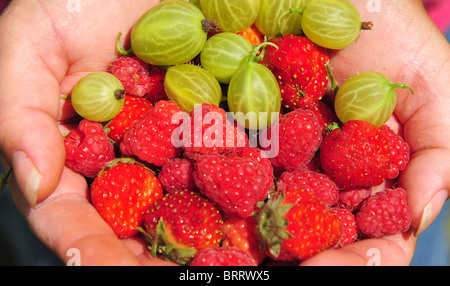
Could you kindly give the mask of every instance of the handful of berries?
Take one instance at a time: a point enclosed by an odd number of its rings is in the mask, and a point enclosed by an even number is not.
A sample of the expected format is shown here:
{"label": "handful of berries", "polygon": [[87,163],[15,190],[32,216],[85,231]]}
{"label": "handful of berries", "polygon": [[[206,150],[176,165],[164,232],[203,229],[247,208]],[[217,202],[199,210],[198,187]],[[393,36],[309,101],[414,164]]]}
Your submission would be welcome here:
{"label": "handful of berries", "polygon": [[[362,30],[371,29],[373,24],[361,21],[358,11],[348,0],[273,1],[263,0],[183,1],[171,0],[160,2],[138,19],[131,33],[131,50],[118,49],[118,57],[107,70],[86,76],[77,83],[71,96],[74,108],[83,118],[77,128],[65,136],[66,166],[86,177],[89,183],[92,204],[121,240],[140,235],[146,238],[150,254],[185,265],[263,265],[272,260],[301,262],[329,248],[340,248],[360,240],[409,231],[413,213],[407,203],[407,191],[390,183],[407,167],[410,154],[408,143],[386,124],[397,104],[396,88],[412,89],[403,84],[393,83],[383,74],[371,71],[356,75],[339,86],[333,80],[328,54],[331,49],[343,49],[354,42]],[[225,18],[221,14],[223,10],[232,11]]]}

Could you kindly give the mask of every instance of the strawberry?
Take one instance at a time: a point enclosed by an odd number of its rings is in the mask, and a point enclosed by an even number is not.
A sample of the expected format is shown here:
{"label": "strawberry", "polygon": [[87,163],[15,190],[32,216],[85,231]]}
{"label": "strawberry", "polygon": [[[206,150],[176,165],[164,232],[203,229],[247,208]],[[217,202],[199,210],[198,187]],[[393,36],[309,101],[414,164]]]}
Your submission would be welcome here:
{"label": "strawberry", "polygon": [[144,98],[127,95],[126,94],[123,108],[116,117],[109,122],[106,126],[105,130],[107,133],[109,138],[115,142],[120,144],[125,133],[129,129],[133,123],[139,119],[148,112],[148,109],[153,106],[151,102]]}
{"label": "strawberry", "polygon": [[264,249],[265,248],[261,249],[261,244],[257,232],[257,222],[255,216],[250,216],[246,218],[242,218],[237,216],[230,216],[225,219],[223,228],[224,234],[224,238],[222,243],[222,247],[226,247],[239,249],[249,253],[255,262],[256,264],[260,264],[266,256]]}
{"label": "strawberry", "polygon": [[295,35],[288,34],[273,39],[270,41],[279,47],[267,46],[263,59],[261,63],[266,66],[273,72],[279,83],[282,95],[282,105],[286,108],[291,110],[301,107],[307,107],[313,104],[324,96],[327,88],[328,80],[328,71],[326,65],[329,60],[326,50],[312,43],[308,38]]}
{"label": "strawberry", "polygon": [[283,192],[279,192],[277,196],[267,202],[259,214],[259,222],[258,229],[263,241],[266,243],[269,256],[276,260],[287,261],[304,260],[311,257],[324,250],[333,247],[338,243],[341,236],[341,228],[339,218],[334,214],[330,212],[320,199],[308,191],[300,189],[293,189]]}
{"label": "strawberry", "polygon": [[117,159],[110,164],[103,170],[99,174],[94,180],[91,186],[91,199],[94,206],[100,215],[114,231],[119,238],[128,238],[135,235],[139,232],[136,228],[142,226],[147,209],[161,197],[163,193],[161,185],[155,175],[148,169],[141,165],[130,160],[122,159]]}
{"label": "strawberry", "polygon": [[359,121],[353,120],[345,123],[341,129],[338,128],[333,130],[326,136],[321,145],[320,154],[321,165],[323,169],[336,183],[341,188],[368,187],[380,185],[385,179],[393,179],[397,177],[400,171],[404,169],[409,159],[409,148],[407,143],[399,136],[392,131],[388,126],[384,125],[379,128],[372,124],[364,121]]}
{"label": "strawberry", "polygon": [[189,191],[175,191],[177,192],[168,193],[161,199],[149,208],[145,216],[145,235],[153,255],[159,255],[165,258],[181,264],[188,264],[199,250],[219,247],[223,234],[222,229],[223,219],[220,213],[212,203],[197,192]]}

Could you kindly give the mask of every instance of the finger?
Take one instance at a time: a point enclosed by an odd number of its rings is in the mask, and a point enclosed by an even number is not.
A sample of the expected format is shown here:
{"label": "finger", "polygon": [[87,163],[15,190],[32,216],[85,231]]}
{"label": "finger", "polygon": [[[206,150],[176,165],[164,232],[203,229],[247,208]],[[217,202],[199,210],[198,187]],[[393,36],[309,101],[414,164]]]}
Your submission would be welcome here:
{"label": "finger", "polygon": [[422,233],[425,229],[429,227],[439,214],[444,204],[449,197],[450,181],[448,174],[450,174],[450,149],[432,149],[418,152],[412,158],[406,169],[402,174],[399,181],[399,185],[407,190],[408,194],[408,202],[412,209],[413,213],[413,218],[412,227],[417,230],[416,235]]}
{"label": "finger", "polygon": [[[12,165],[18,185],[31,206],[46,198],[57,185],[64,163],[64,146],[56,124],[59,108],[59,86],[57,77],[54,72],[58,69],[55,59],[58,58],[56,47],[47,51],[54,64],[52,68],[43,62],[37,53],[34,43],[26,33],[30,28],[21,11],[18,15],[15,9],[10,9],[0,19],[0,38],[5,49],[0,49],[0,148],[5,159]],[[42,37],[43,42],[45,39],[44,35],[37,35]],[[30,13],[35,16],[40,13],[36,10],[36,14]]]}
{"label": "finger", "polygon": [[138,265],[142,264],[153,265],[169,264],[171,263],[151,257],[145,250],[145,244],[141,241],[132,239],[120,240],[108,225],[99,215],[89,200],[89,190],[84,178],[67,168],[64,168],[61,181],[53,193],[44,201],[33,208],[29,208],[26,202],[20,193],[15,194],[14,199],[19,208],[27,219],[33,231],[37,236],[43,242],[61,258],[64,263],[73,261],[74,254],[78,255],[77,259],[80,265]]}
{"label": "finger", "polygon": [[411,263],[416,241],[416,238],[412,235],[412,231],[380,238],[367,239],[356,242],[339,249],[331,249],[324,251],[301,263],[302,266],[317,266],[321,265],[338,266],[344,265],[349,266],[385,266],[408,265]]}

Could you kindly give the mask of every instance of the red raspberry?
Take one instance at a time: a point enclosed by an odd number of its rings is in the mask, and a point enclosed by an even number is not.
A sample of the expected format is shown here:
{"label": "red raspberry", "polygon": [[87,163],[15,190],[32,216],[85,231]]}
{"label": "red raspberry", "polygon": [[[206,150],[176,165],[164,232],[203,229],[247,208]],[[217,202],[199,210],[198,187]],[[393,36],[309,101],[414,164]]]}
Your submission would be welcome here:
{"label": "red raspberry", "polygon": [[194,160],[198,159],[201,155],[208,154],[227,154],[238,150],[242,147],[248,146],[248,139],[246,133],[231,122],[226,119],[226,111],[216,105],[204,103],[195,107],[190,113],[191,124],[186,126],[187,128],[182,130],[183,149],[187,158]]}
{"label": "red raspberry", "polygon": [[174,158],[180,155],[182,151],[180,147],[175,147],[172,143],[172,133],[182,122],[172,123],[172,116],[177,113],[184,114],[184,112],[174,101],[159,101],[155,106],[149,109],[149,112],[133,124],[131,128],[125,133],[123,140],[120,145],[121,152],[127,156],[137,156],[139,159],[158,166],[162,166],[167,163],[170,159]]}
{"label": "red raspberry", "polygon": [[173,192],[183,190],[188,190],[193,191],[196,187],[193,177],[193,169],[194,171],[193,163],[189,159],[181,158],[175,158],[164,165],[158,175],[158,177],[165,191],[169,192]]}
{"label": "red raspberry", "polygon": [[263,156],[261,149],[260,149],[253,147],[246,147],[237,153],[233,153],[227,156],[230,156],[228,157],[237,156],[245,158],[252,158],[254,159],[265,168],[267,176],[266,188],[264,188],[268,191],[263,192],[263,196],[259,199],[262,200],[266,199],[267,192],[274,188],[274,172],[273,167],[269,159],[264,157]]}
{"label": "red raspberry", "polygon": [[359,188],[354,188],[342,190],[339,193],[339,200],[338,205],[342,208],[346,208],[350,210],[351,211],[359,210],[364,200],[371,196],[371,192],[370,188],[365,188],[361,187]]}
{"label": "red raspberry", "polygon": [[407,203],[405,190],[401,188],[389,189],[379,192],[365,200],[360,210],[356,215],[356,223],[361,232],[370,237],[380,237],[384,235],[390,235],[407,231],[410,227],[412,220],[412,211]]}
{"label": "red raspberry", "polygon": [[[265,129],[265,133],[263,138],[267,138],[271,142],[276,142],[279,146],[279,151],[277,156],[271,159],[273,166],[282,167],[288,171],[299,170],[305,168],[308,163],[312,160],[322,141],[322,127],[313,112],[308,110],[297,109],[281,116],[279,121],[275,123],[269,128]],[[277,136],[271,133],[279,126],[279,134],[278,138],[272,136]],[[274,148],[272,145],[270,148]]]}
{"label": "red raspberry", "polygon": [[85,177],[94,178],[97,176],[98,172],[102,170],[104,166],[115,158],[114,148],[103,128],[103,126],[99,123],[83,119],[79,124],[77,128],[71,131],[64,139],[66,154],[66,166],[77,172],[82,173]]}
{"label": "red raspberry", "polygon": [[109,67],[108,72],[116,76],[121,82],[125,89],[128,94],[141,97],[148,93],[152,89],[151,80],[149,73],[149,65],[138,58],[134,56],[121,56],[112,63]]}
{"label": "red raspberry", "polygon": [[256,266],[256,265],[252,257],[245,251],[233,248],[212,248],[199,251],[192,261],[191,260],[190,266]]}
{"label": "red raspberry", "polygon": [[352,243],[356,241],[358,237],[358,232],[355,220],[355,217],[349,209],[333,208],[332,207],[331,212],[337,215],[340,221],[341,229],[342,233],[339,242],[336,246],[336,249]]}
{"label": "red raspberry", "polygon": [[327,175],[308,170],[309,169],[304,169],[296,171],[288,172],[284,172],[278,180],[277,184],[278,190],[285,191],[293,189],[303,189],[308,191],[312,193],[322,200],[323,203],[328,207],[335,205],[338,201],[339,197],[339,189],[333,181]]}
{"label": "red raspberry", "polygon": [[145,93],[145,98],[149,100],[150,102],[155,103],[161,100],[166,100],[168,99],[164,88],[164,82],[167,71],[166,69],[155,66],[151,66],[149,74],[150,80],[151,89],[150,90],[146,95]]}
{"label": "red raspberry", "polygon": [[214,154],[209,155],[204,155],[199,158],[194,165],[194,179],[202,194],[206,196],[222,210],[225,214],[232,215],[237,215],[241,217],[248,217],[252,213],[257,202],[267,194],[267,176],[266,169],[258,161],[253,158],[246,158],[235,156],[228,157],[224,155]]}

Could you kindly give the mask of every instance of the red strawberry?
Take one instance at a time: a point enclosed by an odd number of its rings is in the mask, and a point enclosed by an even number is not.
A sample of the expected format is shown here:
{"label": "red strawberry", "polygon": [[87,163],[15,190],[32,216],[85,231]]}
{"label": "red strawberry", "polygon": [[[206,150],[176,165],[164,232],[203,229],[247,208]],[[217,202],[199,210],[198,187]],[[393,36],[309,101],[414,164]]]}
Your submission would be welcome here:
{"label": "red strawberry", "polygon": [[66,166],[86,177],[93,178],[102,170],[104,166],[115,158],[114,147],[110,141],[101,124],[97,122],[93,122],[86,119],[83,119],[79,124],[76,129],[72,130],[64,139],[66,154],[66,158],[65,162]]}
{"label": "red strawberry", "polygon": [[238,216],[229,216],[224,222],[223,230],[224,232],[224,238],[222,243],[222,247],[227,247],[236,248],[248,252],[254,260],[256,264],[260,264],[266,256],[264,248],[261,251],[261,243],[258,237],[257,230],[257,222],[255,216],[250,216],[246,218],[242,218]]}
{"label": "red strawberry", "polygon": [[108,137],[115,142],[120,144],[125,133],[129,129],[133,123],[139,119],[148,112],[149,108],[153,106],[152,103],[144,98],[126,95],[123,108],[122,109],[117,116],[108,123],[105,130],[108,134]]}
{"label": "red strawberry", "polygon": [[399,175],[399,171],[403,170],[409,160],[409,148],[407,143],[399,136],[394,133],[390,128],[385,125],[379,128],[370,123],[362,121],[348,121],[343,125],[342,129],[335,129],[326,136],[321,145],[320,153],[321,165],[323,169],[336,183],[341,188],[364,187],[369,187],[379,185],[386,179],[394,179]]}
{"label": "red strawberry", "polygon": [[194,165],[194,179],[202,194],[209,198],[212,202],[219,206],[220,210],[229,215],[237,215],[244,218],[251,215],[257,202],[265,198],[268,191],[267,187],[268,177],[265,167],[253,158],[247,158],[236,156],[229,156],[214,154],[209,155],[204,155],[199,158]]}
{"label": "red strawberry", "polygon": [[327,88],[328,80],[328,73],[326,65],[329,60],[326,50],[314,44],[307,38],[288,34],[271,40],[271,42],[277,45],[278,49],[269,45],[266,49],[264,57],[261,63],[268,67],[274,74],[279,83],[282,95],[282,105],[287,108],[292,110],[301,107],[309,107],[324,96]]}
{"label": "red strawberry", "polygon": [[199,251],[192,261],[189,265],[192,266],[257,266],[250,255],[246,252],[238,249],[232,248],[210,248]]}
{"label": "red strawberry", "polygon": [[91,187],[91,199],[94,206],[101,216],[109,225],[114,231],[119,238],[128,238],[135,235],[139,232],[136,228],[142,226],[147,209],[159,199],[162,195],[162,188],[156,176],[148,169],[141,165],[128,161],[122,159],[118,159],[102,171],[94,180]]}
{"label": "red strawberry", "polygon": [[258,229],[263,240],[266,244],[268,248],[268,255],[274,259],[285,261],[304,260],[311,257],[324,250],[335,246],[338,242],[341,235],[341,228],[339,218],[328,210],[321,200],[311,193],[301,189],[293,189],[283,192],[279,192],[278,196],[268,201],[259,215],[259,225]]}
{"label": "red strawberry", "polygon": [[395,234],[407,231],[410,227],[412,220],[412,211],[407,202],[406,197],[406,192],[403,188],[389,189],[379,192],[365,200],[360,210],[356,215],[356,223],[362,233],[363,233],[370,237],[378,237]]}
{"label": "red strawberry", "polygon": [[[281,167],[289,171],[303,169],[310,163],[319,148],[322,141],[322,127],[312,111],[300,109],[296,109],[280,117],[279,121],[275,122],[271,127],[264,130],[263,137],[268,139],[273,144],[279,144],[276,147],[272,146],[268,147],[275,150],[278,146],[278,153],[275,157],[271,158],[272,164],[276,167]],[[278,134],[273,131],[278,130]]]}
{"label": "red strawberry", "polygon": [[172,193],[168,193],[161,199],[149,208],[145,218],[145,224],[146,237],[153,255],[160,255],[168,259],[181,264],[185,264],[191,261],[195,254],[200,250],[219,247],[223,234],[222,230],[223,220],[219,211],[206,198],[202,197],[199,193],[190,191],[177,191]]}

